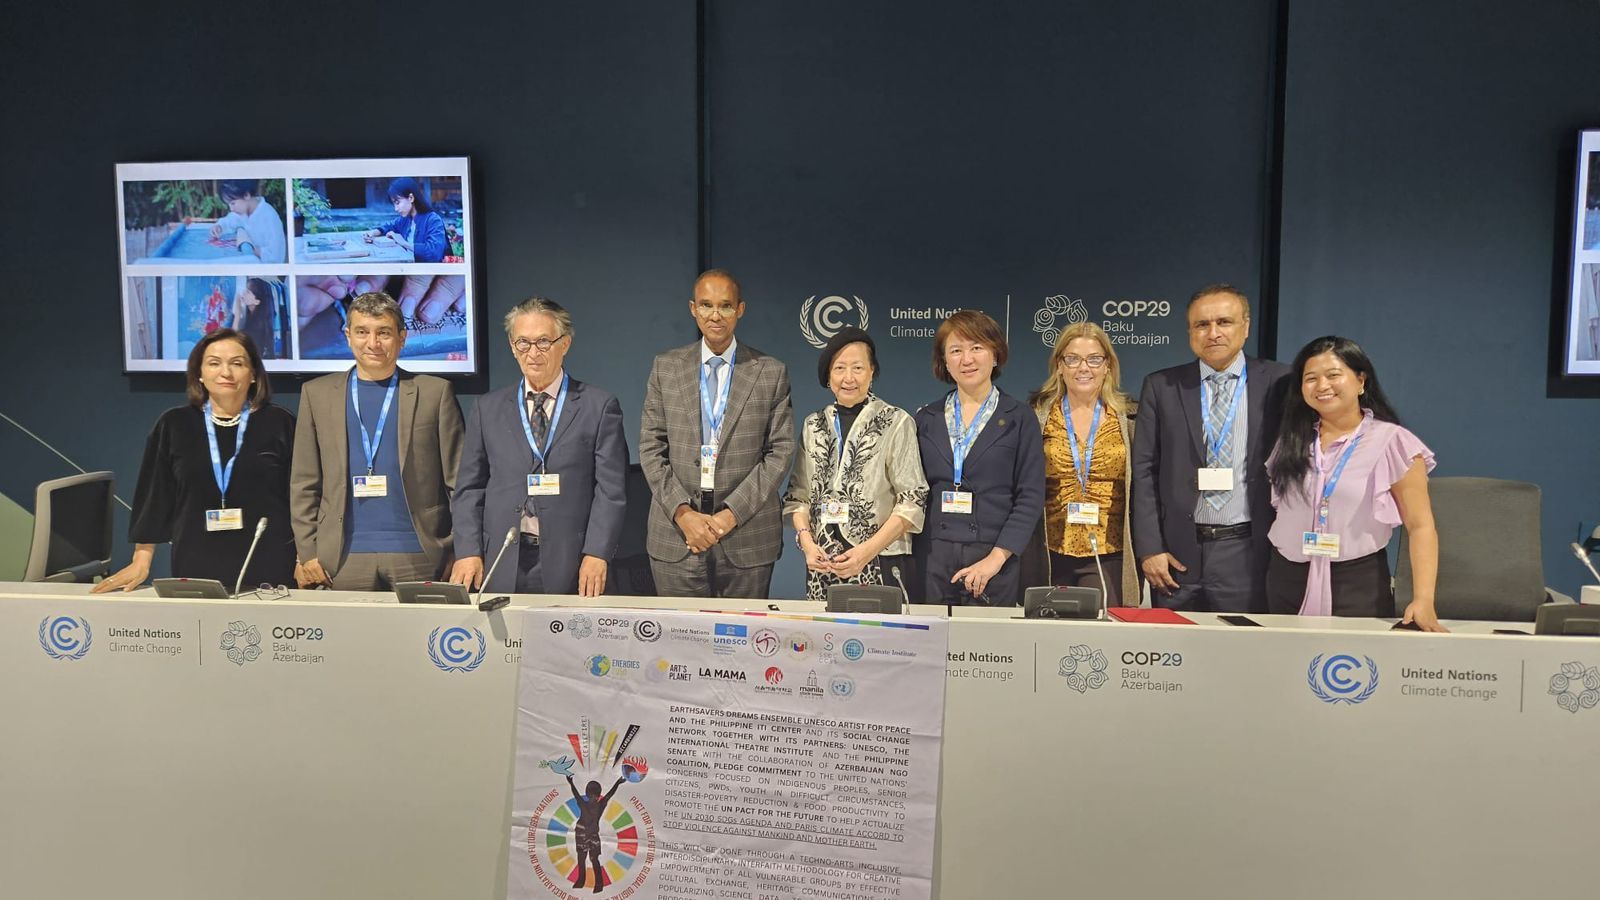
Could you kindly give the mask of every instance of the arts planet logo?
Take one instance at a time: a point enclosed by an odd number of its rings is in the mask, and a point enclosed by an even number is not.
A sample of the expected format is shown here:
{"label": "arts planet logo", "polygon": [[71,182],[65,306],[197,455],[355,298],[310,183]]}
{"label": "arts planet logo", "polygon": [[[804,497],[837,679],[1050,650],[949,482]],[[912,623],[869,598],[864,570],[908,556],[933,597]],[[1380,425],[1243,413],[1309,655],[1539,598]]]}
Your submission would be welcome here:
{"label": "arts planet logo", "polygon": [[778,653],[782,647],[783,642],[775,630],[763,628],[756,631],[750,638],[750,646],[759,657],[771,657]]}
{"label": "arts planet logo", "polygon": [[558,784],[544,793],[527,822],[526,854],[536,879],[554,896],[574,900],[580,895],[567,892],[573,890],[589,895],[629,896],[641,889],[653,867],[657,844],[653,816],[635,793],[651,771],[646,758],[638,752],[628,756],[628,749],[643,729],[637,723],[615,729],[585,721],[577,730],[566,735],[569,745],[557,759],[540,761],[539,770],[547,770]]}
{"label": "arts planet logo", "polygon": [[457,626],[452,626],[447,628],[437,627],[430,632],[428,639],[428,656],[436,667],[445,672],[473,672],[484,662],[488,645],[482,630]]}
{"label": "arts planet logo", "polygon": [[93,633],[87,618],[68,616],[48,616],[41,620],[38,632],[41,647],[50,658],[58,660],[80,660],[87,654],[93,642]]}
{"label": "arts planet logo", "polygon": [[1045,298],[1043,306],[1036,312],[1033,322],[1033,330],[1041,335],[1041,339],[1045,347],[1054,348],[1060,335],[1062,322],[1058,321],[1064,317],[1066,326],[1077,324],[1088,320],[1087,308],[1081,298],[1075,299],[1062,295],[1052,295]]}
{"label": "arts planet logo", "polygon": [[1555,696],[1557,705],[1570,713],[1576,713],[1580,709],[1591,709],[1600,703],[1600,667],[1592,666],[1585,667],[1581,662],[1574,661],[1561,664],[1559,672],[1551,677],[1548,688],[1548,693]]}
{"label": "arts planet logo", "polygon": [[224,651],[229,662],[242,667],[245,663],[254,661],[261,656],[261,637],[257,627],[241,620],[231,621],[220,636],[219,647]]}
{"label": "arts planet logo", "polygon": [[867,329],[869,320],[868,307],[859,296],[853,296],[848,299],[842,296],[832,295],[819,299],[814,295],[807,298],[802,305],[799,318],[802,334],[812,346],[820,349],[826,345],[827,341],[851,323],[846,320],[851,312],[855,313],[856,325],[863,330]]}
{"label": "arts planet logo", "polygon": [[1068,654],[1061,657],[1058,662],[1058,675],[1065,680],[1069,688],[1081,694],[1102,687],[1108,680],[1106,673],[1108,662],[1103,651],[1081,644],[1070,646]]}
{"label": "arts planet logo", "polygon": [[1307,683],[1314,695],[1324,702],[1336,705],[1342,703],[1353,705],[1361,703],[1373,696],[1379,682],[1379,672],[1377,664],[1370,656],[1357,657],[1349,654],[1338,654],[1324,658],[1324,654],[1319,654],[1311,661],[1307,671]]}
{"label": "arts planet logo", "polygon": [[593,621],[586,615],[579,613],[571,616],[568,620],[566,626],[568,632],[576,639],[585,639],[592,635],[594,630]]}
{"label": "arts planet logo", "polygon": [[842,647],[842,653],[847,660],[854,661],[860,660],[865,655],[865,648],[863,642],[858,639],[852,638],[845,641]]}
{"label": "arts planet logo", "polygon": [[784,676],[782,670],[776,666],[772,666],[765,669],[764,678],[767,683],[771,685],[779,685],[783,680]]}

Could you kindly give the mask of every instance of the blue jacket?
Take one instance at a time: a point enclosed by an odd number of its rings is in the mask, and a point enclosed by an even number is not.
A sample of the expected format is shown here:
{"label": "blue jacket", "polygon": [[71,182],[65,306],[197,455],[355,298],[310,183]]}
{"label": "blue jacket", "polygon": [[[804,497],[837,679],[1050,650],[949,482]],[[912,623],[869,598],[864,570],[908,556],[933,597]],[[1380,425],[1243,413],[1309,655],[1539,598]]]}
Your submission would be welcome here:
{"label": "blue jacket", "polygon": [[1045,495],[1043,444],[1038,419],[1028,406],[1002,391],[992,418],[976,438],[964,461],[963,488],[974,493],[972,514],[948,514],[941,511],[941,492],[955,489],[953,474],[954,462],[942,399],[921,408],[915,415],[920,453],[929,488],[927,518],[918,541],[937,540],[998,546],[1019,557],[1028,544],[1042,515]]}
{"label": "blue jacket", "polygon": [[383,227],[384,233],[393,232],[405,238],[410,234],[413,221],[415,225],[415,235],[407,239],[412,240],[414,261],[421,263],[441,263],[448,250],[448,243],[443,218],[437,213],[431,211],[417,214],[414,218],[400,216]]}

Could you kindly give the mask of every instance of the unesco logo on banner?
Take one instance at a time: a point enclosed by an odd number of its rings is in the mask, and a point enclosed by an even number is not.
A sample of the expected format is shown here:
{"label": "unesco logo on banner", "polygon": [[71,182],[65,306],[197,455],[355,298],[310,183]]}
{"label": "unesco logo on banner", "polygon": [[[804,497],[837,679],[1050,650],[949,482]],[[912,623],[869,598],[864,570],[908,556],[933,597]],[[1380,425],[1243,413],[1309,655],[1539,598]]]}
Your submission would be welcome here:
{"label": "unesco logo on banner", "polygon": [[1555,697],[1558,707],[1571,713],[1576,713],[1580,708],[1588,709],[1600,704],[1600,667],[1591,666],[1585,667],[1581,662],[1574,661],[1561,664],[1559,672],[1551,677],[1547,692]]}
{"label": "unesco logo on banner", "polygon": [[1070,646],[1068,654],[1060,658],[1058,664],[1058,676],[1065,680],[1069,688],[1081,694],[1102,687],[1108,680],[1106,673],[1108,662],[1103,651],[1080,644]]}
{"label": "unesco logo on banner", "polygon": [[1045,298],[1044,306],[1036,312],[1033,323],[1033,330],[1041,334],[1041,339],[1045,347],[1053,349],[1059,337],[1061,328],[1058,322],[1058,318],[1064,317],[1068,326],[1089,320],[1084,300],[1070,298],[1064,295],[1053,295]]}
{"label": "unesco logo on banner", "polygon": [[[472,672],[481,665],[486,655],[487,643],[483,634],[479,629],[453,626],[448,628],[436,628],[431,631],[427,640],[429,658],[436,667],[445,672]],[[477,646],[473,650],[474,640]]]}
{"label": "unesco logo on banner", "polygon": [[1369,656],[1363,656],[1359,659],[1352,655],[1340,654],[1329,657],[1324,662],[1324,654],[1318,654],[1311,662],[1307,671],[1307,682],[1314,695],[1324,702],[1331,704],[1359,704],[1371,697],[1379,684],[1379,672],[1375,661]]}
{"label": "unesco logo on banner", "polygon": [[41,620],[38,632],[40,645],[50,658],[58,660],[77,660],[83,658],[92,646],[93,636],[92,630],[86,618],[67,616],[47,617]]}
{"label": "unesco logo on banner", "polygon": [[869,318],[867,306],[860,297],[827,296],[819,300],[814,294],[803,302],[799,317],[802,334],[812,346],[820,349],[826,345],[827,341],[849,324],[839,317],[854,310],[857,320],[856,325],[863,330],[867,330]]}

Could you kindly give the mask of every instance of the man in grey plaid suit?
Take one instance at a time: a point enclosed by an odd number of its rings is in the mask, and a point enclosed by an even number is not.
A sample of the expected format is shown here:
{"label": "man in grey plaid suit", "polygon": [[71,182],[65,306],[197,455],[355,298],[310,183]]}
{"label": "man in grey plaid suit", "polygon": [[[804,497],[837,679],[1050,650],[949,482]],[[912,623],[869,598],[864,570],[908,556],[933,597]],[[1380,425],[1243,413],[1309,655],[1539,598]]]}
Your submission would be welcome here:
{"label": "man in grey plaid suit", "polygon": [[648,521],[647,548],[659,596],[766,598],[782,542],[779,490],[790,468],[794,446],[790,384],[782,362],[734,339],[734,331],[745,310],[737,281],[728,273],[714,268],[698,277],[689,307],[703,340],[657,355],[652,366],[642,413],[639,445],[640,463],[653,495]]}

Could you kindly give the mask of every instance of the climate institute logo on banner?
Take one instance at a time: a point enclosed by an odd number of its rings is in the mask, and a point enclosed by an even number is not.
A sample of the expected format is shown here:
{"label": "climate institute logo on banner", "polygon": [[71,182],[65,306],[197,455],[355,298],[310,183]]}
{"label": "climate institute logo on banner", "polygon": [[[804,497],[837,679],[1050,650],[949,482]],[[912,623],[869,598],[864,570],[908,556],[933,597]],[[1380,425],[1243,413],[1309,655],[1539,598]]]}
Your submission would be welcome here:
{"label": "climate institute logo on banner", "polygon": [[92,645],[93,633],[86,618],[69,616],[47,617],[41,620],[38,632],[40,645],[50,658],[58,660],[77,660],[84,657]]}
{"label": "climate institute logo on banner", "polygon": [[[429,658],[436,667],[445,672],[472,672],[481,665],[486,656],[487,642],[481,630],[474,628],[469,629],[461,626],[453,626],[448,628],[436,628],[431,631],[427,640]],[[472,645],[475,640],[476,644],[475,651]]]}
{"label": "climate institute logo on banner", "polygon": [[1061,327],[1057,320],[1064,316],[1067,326],[1080,323],[1088,320],[1088,312],[1083,300],[1070,298],[1064,295],[1053,295],[1045,298],[1044,305],[1036,312],[1033,322],[1033,330],[1041,334],[1041,339],[1045,347],[1054,348],[1060,335]]}
{"label": "climate institute logo on banner", "polygon": [[819,299],[814,294],[803,302],[799,317],[802,334],[811,345],[819,349],[825,346],[828,340],[851,323],[842,318],[853,311],[856,315],[856,326],[866,331],[869,318],[867,305],[859,296],[853,296],[848,299],[842,296],[833,295]]}
{"label": "climate institute logo on banner", "polygon": [[1375,661],[1369,656],[1363,656],[1359,659],[1352,655],[1340,654],[1329,657],[1324,662],[1324,654],[1318,654],[1311,662],[1307,671],[1307,681],[1312,693],[1325,703],[1334,704],[1359,704],[1371,697],[1379,684],[1379,672]]}

